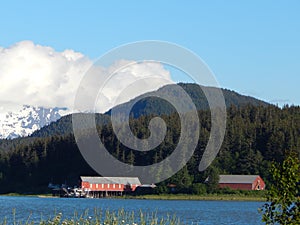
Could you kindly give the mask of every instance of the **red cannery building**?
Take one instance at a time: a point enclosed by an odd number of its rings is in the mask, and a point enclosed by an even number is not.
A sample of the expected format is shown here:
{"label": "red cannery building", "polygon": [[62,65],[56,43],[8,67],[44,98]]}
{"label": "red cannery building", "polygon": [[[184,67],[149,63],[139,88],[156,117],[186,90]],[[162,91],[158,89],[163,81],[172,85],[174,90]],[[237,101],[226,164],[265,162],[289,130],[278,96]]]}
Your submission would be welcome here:
{"label": "red cannery building", "polygon": [[227,187],[236,190],[264,190],[265,188],[265,183],[262,178],[258,175],[220,175],[219,186],[221,188],[225,188]]}
{"label": "red cannery building", "polygon": [[98,197],[115,196],[119,196],[123,195],[124,192],[130,192],[135,191],[136,188],[141,185],[141,183],[137,177],[95,177],[81,176],[81,187],[84,192],[85,192],[87,197]]}

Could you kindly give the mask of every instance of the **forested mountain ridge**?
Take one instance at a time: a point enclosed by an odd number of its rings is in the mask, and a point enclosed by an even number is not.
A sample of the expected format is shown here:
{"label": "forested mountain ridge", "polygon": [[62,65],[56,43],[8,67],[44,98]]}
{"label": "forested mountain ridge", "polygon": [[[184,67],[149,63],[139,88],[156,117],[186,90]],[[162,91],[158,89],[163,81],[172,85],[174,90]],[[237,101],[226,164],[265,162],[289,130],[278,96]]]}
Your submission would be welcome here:
{"label": "forested mountain ridge", "polygon": [[[168,103],[164,100],[159,99],[154,97],[148,97],[144,98],[145,95],[141,95],[130,101],[137,101],[131,111],[131,116],[135,118],[142,116],[153,114],[158,115],[169,115],[176,112],[174,108]],[[66,135],[72,133],[72,115],[67,115],[45,127],[35,132],[30,136],[35,137],[44,137],[56,135]],[[259,106],[268,106],[269,104],[263,101],[256,99],[252,97],[241,95],[233,91],[222,89],[223,94],[225,99],[226,106],[229,107],[233,105],[239,107],[248,105]],[[195,84],[183,83],[177,84],[182,87],[191,98],[195,105],[198,110],[205,110],[209,109],[208,103],[202,89],[215,89],[212,87],[206,87]],[[110,120],[110,116],[111,110],[110,110],[104,114],[96,114],[96,120],[98,125],[105,124]],[[170,85],[166,85],[155,92],[164,93],[168,93],[173,90]],[[114,110],[121,112],[125,109],[130,102],[129,102],[114,107]],[[180,100],[179,94],[173,93]]]}
{"label": "forested mountain ridge", "polygon": [[[156,97],[144,97],[153,94],[159,94],[162,96],[174,96],[175,101],[179,101],[183,99],[182,94],[173,87],[173,84],[164,86],[156,91],[144,94],[135,98],[127,103],[120,104],[114,107],[114,110],[122,113],[127,106],[132,102],[136,102],[133,107],[131,111],[131,116],[137,118],[143,115],[148,115],[152,114],[161,115],[168,115],[177,111],[168,103],[165,100],[159,99]],[[195,105],[197,110],[205,110],[209,109],[208,101],[203,91],[214,93],[214,89],[218,89],[219,88],[211,87],[201,86],[197,84],[189,83],[180,83],[176,85],[181,87],[190,97]],[[224,96],[226,106],[229,107],[233,105],[238,107],[247,105],[260,106],[266,106],[270,104],[252,97],[248,96],[241,95],[236,92],[230,90],[224,89],[220,89]],[[105,114],[110,114],[112,110],[110,110]]]}
{"label": "forested mountain ridge", "polygon": [[[212,168],[220,173],[229,174],[259,174],[268,182],[269,178],[268,167],[271,161],[281,161],[286,150],[295,150],[299,152],[300,146],[300,108],[295,106],[280,108],[250,97],[240,95],[233,91],[223,90],[227,109],[227,125],[225,137],[221,150],[208,171]],[[11,192],[28,192],[45,191],[49,182],[56,183],[66,183],[70,185],[78,185],[78,179],[80,175],[97,175],[95,171],[87,164],[80,153],[72,133],[72,115],[68,115],[34,133],[31,137],[19,138],[12,140],[0,140],[0,193]],[[110,120],[110,111],[105,114],[96,114],[95,118],[100,137],[110,153],[120,160],[129,164],[140,165],[147,165],[164,160],[176,147],[180,133],[180,120],[173,108],[156,98],[144,98],[140,95],[137,102],[132,109],[130,123],[133,133],[140,138],[147,138],[149,134],[147,127],[151,118],[156,115],[160,115],[165,121],[167,125],[167,133],[163,142],[156,148],[148,152],[141,152],[132,150],[122,145],[113,132]],[[193,156],[182,170],[160,185],[165,188],[168,183],[174,183],[187,190],[195,184],[204,182],[208,172],[198,172],[198,166],[207,143],[211,127],[210,114],[206,99],[200,87],[194,84],[179,84],[191,97],[198,110],[200,125],[200,139]],[[157,91],[169,91],[165,86]],[[121,110],[124,105],[116,106],[116,110]]]}
{"label": "forested mountain ridge", "polygon": [[[228,108],[226,135],[221,150],[211,166],[223,174],[259,174],[268,182],[270,176],[268,170],[269,164],[273,161],[282,161],[285,151],[295,150],[299,152],[300,146],[300,108],[295,106],[280,108],[270,105],[266,107],[260,106],[247,105],[240,107],[232,106]],[[73,135],[69,135],[44,137],[36,138],[29,143],[23,142],[16,146],[10,151],[0,153],[0,192],[20,192],[45,190],[49,182],[56,183],[67,183],[71,185],[76,185],[80,175],[97,175],[83,159],[76,145]],[[150,163],[160,161],[172,153],[177,143],[180,132],[179,116],[175,113],[167,115],[161,117],[167,122],[168,130],[164,142],[155,149],[148,152],[140,152],[129,149],[121,144],[114,134],[110,123],[98,127],[99,133],[107,148],[116,158],[130,164],[139,165],[146,165]],[[185,167],[168,180],[162,183],[162,188],[169,183],[174,183],[181,187],[188,188],[197,183],[202,183],[207,176],[207,172],[198,172],[198,166],[209,137],[210,125],[210,113],[207,109],[198,111],[201,126],[199,142],[193,156]],[[131,119],[132,130],[139,138],[145,138],[148,134],[147,125],[152,116],[142,116],[136,119]]]}

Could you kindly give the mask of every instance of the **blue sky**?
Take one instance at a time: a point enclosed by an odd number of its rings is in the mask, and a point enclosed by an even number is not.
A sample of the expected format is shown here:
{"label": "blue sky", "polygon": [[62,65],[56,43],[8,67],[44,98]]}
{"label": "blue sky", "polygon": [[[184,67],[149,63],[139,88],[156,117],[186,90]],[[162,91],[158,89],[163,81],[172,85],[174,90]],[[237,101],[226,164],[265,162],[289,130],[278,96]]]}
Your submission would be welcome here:
{"label": "blue sky", "polygon": [[[1,31],[0,40],[0,46],[6,48],[18,42],[25,40],[30,40],[37,44],[49,46],[60,52],[70,48],[80,52],[92,59],[99,57],[109,50],[125,43],[143,40],[160,40],[172,42],[183,46],[193,51],[205,61],[214,73],[221,86],[238,92],[281,105],[285,103],[300,105],[300,5],[300,1],[176,1],[82,1],[78,3],[74,1],[7,1],[1,3],[0,26]],[[174,79],[179,81],[185,79],[175,75]]]}

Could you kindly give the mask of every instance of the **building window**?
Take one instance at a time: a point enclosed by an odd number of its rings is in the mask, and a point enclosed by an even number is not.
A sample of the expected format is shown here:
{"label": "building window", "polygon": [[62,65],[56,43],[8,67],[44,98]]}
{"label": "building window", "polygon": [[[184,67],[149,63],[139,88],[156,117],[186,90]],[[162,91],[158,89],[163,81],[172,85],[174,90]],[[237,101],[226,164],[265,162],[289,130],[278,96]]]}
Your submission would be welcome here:
{"label": "building window", "polygon": [[121,188],[121,184],[119,184],[119,190]]}
{"label": "building window", "polygon": [[101,187],[104,188],[104,184],[101,184]]}
{"label": "building window", "polygon": [[98,184],[96,184],[96,188],[98,189]]}
{"label": "building window", "polygon": [[110,188],[110,184],[108,184],[108,188]]}
{"label": "building window", "polygon": [[115,189],[115,184],[113,184],[113,188]]}

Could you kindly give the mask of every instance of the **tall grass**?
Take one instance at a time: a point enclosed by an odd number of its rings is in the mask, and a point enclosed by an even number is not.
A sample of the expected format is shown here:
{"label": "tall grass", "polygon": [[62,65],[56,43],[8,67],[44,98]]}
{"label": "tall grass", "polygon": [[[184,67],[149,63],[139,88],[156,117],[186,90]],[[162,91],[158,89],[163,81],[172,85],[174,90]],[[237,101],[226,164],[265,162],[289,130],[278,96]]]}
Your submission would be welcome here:
{"label": "tall grass", "polygon": [[159,217],[156,212],[147,212],[139,211],[138,213],[133,211],[125,211],[124,209],[120,209],[117,211],[104,210],[95,209],[91,217],[87,210],[83,214],[79,215],[75,211],[73,218],[64,218],[63,213],[58,213],[54,216],[46,220],[42,220],[38,222],[34,221],[29,217],[23,221],[17,221],[15,218],[16,213],[17,212],[13,211],[13,221],[8,221],[5,217],[0,225],[177,225],[182,224],[179,219],[175,215],[173,216],[167,215],[163,217]]}

